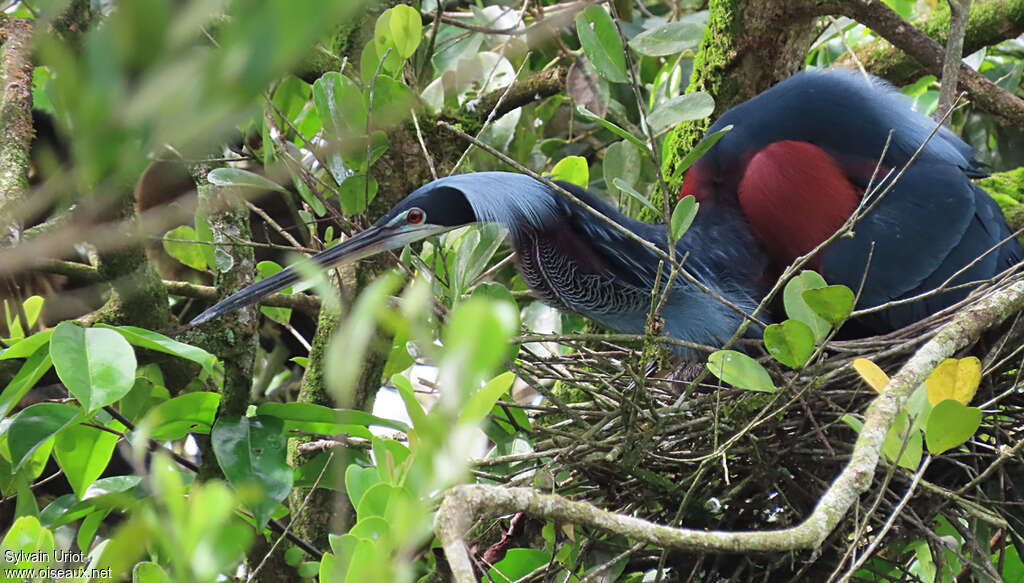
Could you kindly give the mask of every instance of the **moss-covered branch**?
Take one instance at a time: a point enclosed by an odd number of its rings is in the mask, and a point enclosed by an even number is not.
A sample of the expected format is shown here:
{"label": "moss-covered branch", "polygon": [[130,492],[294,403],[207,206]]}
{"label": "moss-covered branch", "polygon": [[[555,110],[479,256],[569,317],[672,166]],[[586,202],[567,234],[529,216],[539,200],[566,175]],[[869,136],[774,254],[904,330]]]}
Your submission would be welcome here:
{"label": "moss-covered branch", "polygon": [[[973,0],[964,41],[964,54],[971,54],[981,49],[1015,38],[1024,32],[1024,0]],[[925,73],[918,62],[901,50],[882,39],[857,48],[856,54],[858,58],[870,72],[900,86],[912,82]],[[949,8],[945,2],[938,2],[934,10],[912,21],[914,28],[938,43],[944,45],[949,28]]]}
{"label": "moss-covered branch", "polygon": [[[883,3],[866,0],[805,0],[801,2],[794,2],[789,9],[795,17],[818,16],[829,14],[847,16],[866,26],[919,63],[926,72],[941,77],[944,51],[940,44],[911,25]],[[965,64],[960,64],[959,85],[961,89],[967,91],[971,100],[1001,121],[1024,131],[1024,101],[994,84],[985,77]]]}
{"label": "moss-covered branch", "polygon": [[19,241],[21,236],[21,224],[16,211],[28,189],[28,170],[30,163],[30,149],[33,133],[31,112],[32,106],[32,79],[33,65],[30,56],[33,27],[32,21],[18,18],[5,18],[0,29],[3,47],[0,57],[0,71],[3,81],[3,95],[0,104],[0,246],[11,247]]}

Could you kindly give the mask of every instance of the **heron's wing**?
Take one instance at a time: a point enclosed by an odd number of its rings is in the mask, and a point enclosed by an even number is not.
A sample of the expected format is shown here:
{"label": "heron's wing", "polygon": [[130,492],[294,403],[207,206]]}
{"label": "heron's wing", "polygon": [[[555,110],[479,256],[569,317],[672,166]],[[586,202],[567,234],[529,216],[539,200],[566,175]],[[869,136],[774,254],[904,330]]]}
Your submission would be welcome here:
{"label": "heron's wing", "polygon": [[[988,279],[996,273],[1000,264],[1015,256],[1013,248],[991,253],[972,263],[997,245],[1006,229],[1003,219],[990,197],[974,185],[960,168],[948,164],[917,161],[890,185],[875,208],[854,227],[854,237],[837,240],[824,252],[821,265],[824,277],[831,283],[839,283],[857,289],[866,270],[867,276],[859,302],[861,306],[876,306],[894,299],[913,296],[935,288],[961,271],[952,284]],[[875,327],[886,329],[900,328],[965,297],[967,289],[933,296],[921,301],[891,309],[876,317]]]}

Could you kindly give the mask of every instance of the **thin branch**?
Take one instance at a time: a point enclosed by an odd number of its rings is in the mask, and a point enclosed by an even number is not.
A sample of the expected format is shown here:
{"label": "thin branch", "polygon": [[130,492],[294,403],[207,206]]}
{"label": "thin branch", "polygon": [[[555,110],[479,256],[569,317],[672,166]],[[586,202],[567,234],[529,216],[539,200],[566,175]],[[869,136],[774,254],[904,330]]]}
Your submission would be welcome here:
{"label": "thin branch", "polygon": [[[849,17],[866,26],[918,62],[926,71],[941,76],[945,50],[942,46],[909,23],[882,2],[867,0],[797,0],[786,6],[787,12],[779,18],[816,17],[831,15],[841,15]],[[973,102],[1004,122],[1024,132],[1024,101],[993,83],[985,77],[961,62],[959,72],[959,87],[967,91]]]}
{"label": "thin branch", "polygon": [[533,489],[475,485],[456,486],[446,493],[435,520],[435,531],[442,543],[455,579],[459,583],[475,582],[472,563],[466,549],[465,536],[475,520],[483,516],[521,512],[537,517],[590,526],[622,535],[636,541],[685,550],[732,552],[783,551],[818,547],[871,485],[888,429],[910,394],[940,362],[971,342],[984,330],[996,325],[1024,307],[1024,282],[1017,281],[986,296],[960,313],[912,356],[869,407],[848,464],[823,494],[811,514],[801,523],[793,527],[772,531],[712,531],[669,527],[634,517],[604,511],[588,503],[571,501],[559,496],[541,494]]}
{"label": "thin branch", "polygon": [[[934,115],[941,115],[941,112],[951,109],[957,100],[959,68],[962,60],[964,39],[969,15],[971,0],[947,0],[950,10],[950,25],[948,39],[946,44],[942,70],[941,84],[937,108]],[[948,116],[945,123],[949,125]]]}

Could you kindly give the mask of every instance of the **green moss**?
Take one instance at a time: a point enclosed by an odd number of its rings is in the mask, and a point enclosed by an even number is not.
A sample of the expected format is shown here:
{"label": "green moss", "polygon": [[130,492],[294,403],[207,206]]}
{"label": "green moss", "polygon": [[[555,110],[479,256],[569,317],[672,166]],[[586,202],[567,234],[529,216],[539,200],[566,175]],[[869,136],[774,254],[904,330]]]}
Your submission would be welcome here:
{"label": "green moss", "polygon": [[[727,70],[733,63],[733,57],[736,51],[735,42],[737,34],[738,18],[735,0],[710,0],[709,5],[709,21],[706,27],[701,47],[694,60],[694,69],[687,92],[704,91],[716,97],[716,117],[731,105],[732,99],[738,92],[738,88]],[[682,184],[684,171],[679,165],[680,161],[700,140],[710,126],[710,118],[679,124],[668,134],[663,151],[662,170],[670,196],[678,192]],[[641,216],[642,220],[653,221],[662,219],[652,211],[645,209]],[[652,202],[656,208],[661,208],[660,194],[652,197]]]}
{"label": "green moss", "polygon": [[[987,46],[993,45],[1012,37],[1011,31],[1024,20],[1024,0],[977,0],[972,3],[965,39],[965,55]],[[861,60],[869,71],[897,84],[908,83],[923,74],[920,65],[904,53],[894,48],[885,41],[877,41],[861,51]],[[946,2],[939,2],[933,11],[913,21],[914,26],[940,44],[944,44],[949,26],[949,10]]]}
{"label": "green moss", "polygon": [[1006,210],[1009,205],[1024,203],[1024,167],[1013,170],[994,174],[978,181],[979,185],[1000,202],[1000,206]]}
{"label": "green moss", "polygon": [[[1012,231],[1024,229],[1024,203],[1013,207],[1004,211],[1009,226]],[[1024,244],[1024,235],[1022,235],[1017,238],[1023,246]]]}
{"label": "green moss", "polygon": [[[1011,231],[1016,231],[1024,228],[1024,167],[1013,170],[994,174],[978,181],[978,185],[988,192],[999,205],[1003,212]],[[1024,234],[1018,238],[1024,246]]]}

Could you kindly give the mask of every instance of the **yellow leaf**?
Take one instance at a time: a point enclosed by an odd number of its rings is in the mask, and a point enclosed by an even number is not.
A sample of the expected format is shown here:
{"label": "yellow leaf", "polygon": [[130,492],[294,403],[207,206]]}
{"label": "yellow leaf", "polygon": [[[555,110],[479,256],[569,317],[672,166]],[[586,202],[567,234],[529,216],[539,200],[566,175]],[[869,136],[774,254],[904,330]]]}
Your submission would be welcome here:
{"label": "yellow leaf", "polygon": [[874,389],[880,394],[889,381],[889,377],[873,362],[864,358],[858,358],[853,361],[853,367],[862,378],[866,382]]}
{"label": "yellow leaf", "polygon": [[981,377],[981,368],[979,359],[974,356],[961,359],[947,359],[938,365],[925,382],[929,401],[934,406],[946,399],[953,399],[964,405],[968,404],[973,397],[979,385]]}

